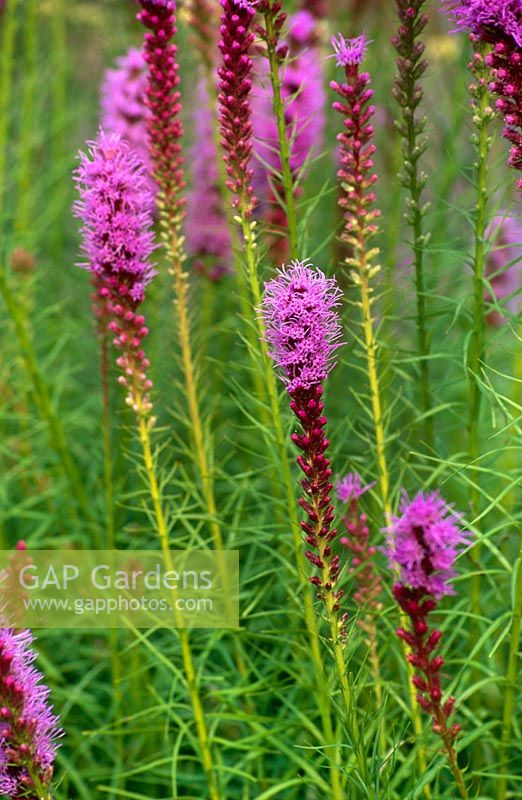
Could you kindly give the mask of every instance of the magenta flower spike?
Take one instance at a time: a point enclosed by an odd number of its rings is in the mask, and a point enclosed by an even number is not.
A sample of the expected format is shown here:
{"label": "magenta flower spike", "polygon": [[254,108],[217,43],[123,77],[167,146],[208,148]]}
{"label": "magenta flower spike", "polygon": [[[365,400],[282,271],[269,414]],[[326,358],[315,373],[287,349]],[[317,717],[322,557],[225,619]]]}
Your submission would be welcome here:
{"label": "magenta flower spike", "polygon": [[464,797],[465,791],[452,742],[460,730],[460,724],[449,725],[448,721],[454,709],[456,698],[450,697],[443,701],[440,671],[445,662],[442,656],[433,654],[442,637],[441,630],[429,628],[429,614],[434,611],[440,598],[455,593],[451,581],[456,575],[454,565],[460,546],[468,543],[469,537],[460,529],[460,517],[447,505],[438,492],[424,493],[420,492],[411,500],[404,494],[400,508],[401,516],[394,517],[388,531],[388,545],[386,551],[391,567],[398,569],[400,580],[394,587],[394,597],[411,622],[410,631],[400,627],[396,633],[411,648],[407,658],[417,672],[412,679],[417,692],[417,701],[432,717],[434,730],[443,741],[453,774]]}
{"label": "magenta flower spike", "polygon": [[97,291],[96,301],[102,315],[109,320],[107,327],[114,335],[113,343],[122,353],[116,361],[122,373],[118,381],[127,389],[127,402],[136,412],[147,414],[152,407],[148,393],[152,385],[145,374],[149,364],[142,348],[142,341],[148,332],[144,318],[139,312],[139,307],[145,296],[145,290],[155,274],[149,260],[154,248],[152,228],[154,200],[143,165],[125,142],[116,135],[100,132],[96,141],[90,142],[88,153],[80,153],[80,166],[75,174],[75,180],[80,196],[74,207],[74,214],[82,220],[83,251],[87,257],[87,262],[80,265],[92,273]]}
{"label": "magenta flower spike", "polygon": [[194,259],[195,269],[213,281],[219,280],[232,271],[232,248],[230,234],[220,189],[217,159],[218,155],[213,136],[212,113],[205,79],[200,79],[198,86],[198,101],[194,117],[194,141],[190,150],[190,165],[192,169],[192,185],[188,196],[185,228],[187,251]]}
{"label": "magenta flower spike", "polygon": [[10,628],[0,628],[0,794],[12,800],[23,798],[30,800],[39,800],[49,792],[57,750],[57,741],[62,734],[58,718],[54,715],[49,700],[49,689],[42,683],[43,677],[33,666],[36,655],[31,646],[34,640],[29,630],[16,631]]}
{"label": "magenta flower spike", "polygon": [[144,164],[151,180],[151,188],[155,186],[152,176],[153,170],[148,148],[147,129],[148,110],[146,106],[147,64],[141,51],[131,47],[126,54],[116,60],[116,67],[106,70],[101,89],[101,103],[102,109],[101,128],[108,133],[115,133],[125,140]]}
{"label": "magenta flower spike", "polygon": [[[486,263],[486,276],[489,281],[493,297],[486,291],[486,300],[491,303],[495,301],[499,303],[505,302],[505,307],[513,314],[517,314],[521,308],[522,272],[522,220],[519,216],[510,215],[505,212],[500,212],[490,223],[486,232],[486,237],[492,244]],[[505,317],[495,309],[488,314],[488,322],[493,325],[500,325],[505,321]]]}
{"label": "magenta flower spike", "polygon": [[304,555],[319,572],[309,579],[318,589],[317,597],[324,601],[329,615],[339,620],[338,635],[343,642],[346,635],[346,614],[341,612],[340,604],[344,591],[335,588],[338,581],[340,565],[339,555],[333,553],[332,546],[338,531],[333,527],[334,511],[331,499],[332,490],[330,461],[326,456],[329,443],[325,433],[327,419],[324,415],[323,383],[334,364],[334,354],[341,345],[342,330],[337,308],[340,304],[341,292],[333,278],[328,278],[319,270],[313,268],[305,262],[294,262],[288,268],[284,267],[279,270],[276,278],[265,284],[265,295],[261,310],[265,324],[269,353],[279,371],[291,398],[290,407],[298,420],[303,433],[292,433],[292,441],[302,452],[296,461],[306,477],[301,481],[305,496],[299,502],[308,517],[301,524],[309,548]]}
{"label": "magenta flower spike", "polygon": [[255,15],[254,4],[243,0],[221,0],[222,12],[220,31],[221,37],[219,48],[222,54],[222,63],[218,70],[219,86],[220,124],[225,165],[229,178],[227,184],[234,196],[233,204],[240,209],[243,217],[247,219],[252,215],[256,202],[252,185],[253,174],[250,164],[252,149],[252,110],[251,106],[252,72],[253,63],[250,57],[250,51],[255,38],[250,29]]}
{"label": "magenta flower spike", "polygon": [[[486,64],[491,69],[492,77],[489,89],[497,96],[496,108],[502,114],[505,124],[503,135],[511,144],[509,165],[522,172],[522,0],[443,0],[443,8],[454,18],[458,29],[469,30],[475,39],[491,45],[491,51],[486,56]],[[517,184],[522,190],[522,178]]]}
{"label": "magenta flower spike", "polygon": [[178,67],[176,59],[177,47],[172,41],[176,33],[175,21],[176,3],[172,0],[138,0],[141,9],[136,18],[148,29],[144,37],[144,58],[148,65],[148,82],[146,90],[146,101],[149,111],[147,122],[150,153],[165,212],[173,221],[174,227],[181,223],[183,201],[179,194],[185,185],[183,170],[183,158],[181,154],[181,141],[183,129],[180,117],[181,105],[180,101]]}

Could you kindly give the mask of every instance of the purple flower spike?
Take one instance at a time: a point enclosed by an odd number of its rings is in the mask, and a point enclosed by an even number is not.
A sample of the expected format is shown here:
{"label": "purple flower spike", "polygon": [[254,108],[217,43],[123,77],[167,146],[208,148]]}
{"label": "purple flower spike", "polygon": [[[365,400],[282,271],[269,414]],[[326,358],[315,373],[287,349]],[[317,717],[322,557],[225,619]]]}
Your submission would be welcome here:
{"label": "purple flower spike", "polygon": [[340,33],[338,37],[332,36],[331,43],[334,50],[334,55],[337,65],[341,67],[360,65],[365,58],[367,47],[367,40],[364,34],[358,37],[351,39],[345,39]]}
{"label": "purple flower spike", "polygon": [[277,278],[266,283],[262,312],[266,327],[266,337],[270,347],[270,355],[284,374],[283,378],[290,393],[299,388],[309,389],[322,383],[333,366],[333,354],[341,344],[342,329],[337,308],[340,304],[341,291],[334,278],[327,278],[322,271],[313,268],[305,262],[293,262],[290,268],[279,268]]}
{"label": "purple flower spike", "polygon": [[340,501],[347,504],[353,499],[357,500],[361,496],[375,485],[375,481],[365,486],[362,486],[362,480],[360,475],[356,473],[348,473],[343,479],[338,482],[337,487],[337,495]]}
{"label": "purple flower spike", "polygon": [[147,120],[149,113],[145,103],[147,83],[147,64],[141,51],[131,47],[126,54],[116,60],[116,68],[106,70],[101,90],[101,103],[102,107],[101,126],[107,133],[115,133],[125,140],[145,165],[150,177],[151,189],[155,190],[155,183],[152,177],[153,170],[149,154],[147,136]]}
{"label": "purple flower spike", "polygon": [[497,41],[499,35],[505,37],[511,37],[518,46],[522,48],[522,0],[443,0],[443,7],[455,20],[458,29],[468,30],[484,39]]}
{"label": "purple flower spike", "polygon": [[42,675],[32,666],[36,656],[30,647],[34,639],[28,630],[17,632],[9,628],[0,628],[0,794],[12,798],[35,798],[37,789],[42,787],[47,790],[51,781],[57,749],[57,740],[62,733],[48,700],[50,691],[42,682]]}
{"label": "purple flower spike", "polygon": [[401,580],[406,586],[438,598],[455,592],[450,582],[455,575],[454,565],[458,552],[458,545],[467,544],[469,540],[459,527],[460,519],[445,502],[438,492],[426,493],[419,492],[411,502],[405,493],[400,506],[401,516],[393,518],[389,530],[390,538],[386,552],[391,566],[399,565]]}

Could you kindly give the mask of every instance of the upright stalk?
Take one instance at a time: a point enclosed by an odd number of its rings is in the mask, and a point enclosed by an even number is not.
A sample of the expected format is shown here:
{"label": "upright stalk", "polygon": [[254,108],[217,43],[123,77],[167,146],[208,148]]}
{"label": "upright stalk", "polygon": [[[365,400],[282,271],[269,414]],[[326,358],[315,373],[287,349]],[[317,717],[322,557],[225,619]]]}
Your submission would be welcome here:
{"label": "upright stalk", "polygon": [[430,386],[429,355],[430,348],[426,322],[427,310],[424,264],[424,251],[429,238],[424,232],[423,220],[430,204],[422,204],[422,193],[427,181],[427,175],[420,170],[419,161],[428,146],[428,139],[423,135],[427,119],[415,117],[423,96],[421,79],[428,65],[422,58],[426,46],[418,39],[429,21],[423,10],[426,0],[395,0],[400,22],[399,31],[392,41],[399,55],[397,62],[398,71],[394,88],[394,95],[401,109],[402,119],[397,125],[403,141],[403,170],[398,176],[409,194],[406,217],[411,229],[415,271],[415,281],[417,312],[416,317],[418,350],[420,361],[421,393],[426,445],[432,452],[434,445],[434,431],[431,410],[433,405]]}
{"label": "upright stalk", "polygon": [[264,0],[265,37],[273,97],[273,109],[276,121],[278,135],[279,153],[281,165],[281,180],[284,193],[287,230],[291,258],[295,260],[299,257],[299,250],[294,180],[290,160],[290,147],[287,135],[287,127],[285,119],[285,108],[281,89],[282,85],[280,72],[282,61],[277,51],[280,28],[284,20],[284,16],[281,12],[281,2],[277,0]]}
{"label": "upright stalk", "polygon": [[10,111],[14,60],[14,49],[17,24],[17,14],[18,0],[14,0],[6,4],[0,24],[0,41],[1,45],[0,62],[0,219],[5,213],[4,203],[7,181],[6,169],[8,157],[9,123],[12,118]]}
{"label": "upright stalk", "polygon": [[[471,343],[467,366],[469,393],[469,419],[470,483],[470,501],[473,519],[477,519],[479,515],[480,493],[479,486],[480,476],[476,468],[481,453],[480,430],[480,417],[482,394],[480,381],[485,359],[485,318],[484,279],[487,254],[485,244],[485,236],[487,223],[488,159],[491,141],[488,131],[493,117],[488,86],[488,70],[485,64],[486,45],[476,42],[476,48],[469,68],[475,80],[469,89],[472,97],[473,120],[476,130],[473,136],[473,141],[476,147],[476,158],[475,165],[477,198],[474,231],[475,246],[473,264],[473,322]],[[482,582],[480,575],[480,542],[476,542],[472,552],[476,565],[472,579],[472,607],[475,629],[480,614]]]}
{"label": "upright stalk", "polygon": [[31,212],[31,183],[33,163],[34,147],[36,83],[37,67],[37,0],[27,0],[24,18],[24,87],[22,103],[22,109],[19,164],[18,183],[18,199],[15,222],[16,230],[24,235],[28,232]]}

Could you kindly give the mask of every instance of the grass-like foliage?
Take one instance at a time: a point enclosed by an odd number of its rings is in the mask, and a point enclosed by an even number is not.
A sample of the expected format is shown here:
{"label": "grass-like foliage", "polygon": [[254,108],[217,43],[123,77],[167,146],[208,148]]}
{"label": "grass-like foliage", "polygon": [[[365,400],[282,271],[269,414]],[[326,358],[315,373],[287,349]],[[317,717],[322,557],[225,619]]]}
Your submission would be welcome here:
{"label": "grass-like foliage", "polygon": [[168,566],[172,550],[240,551],[240,630],[184,629],[0,632],[0,789],[11,799],[358,800],[512,800],[522,796],[521,630],[522,626],[522,215],[520,211],[522,22],[516,2],[264,0],[166,0],[3,0],[0,8],[0,549],[160,549]]}

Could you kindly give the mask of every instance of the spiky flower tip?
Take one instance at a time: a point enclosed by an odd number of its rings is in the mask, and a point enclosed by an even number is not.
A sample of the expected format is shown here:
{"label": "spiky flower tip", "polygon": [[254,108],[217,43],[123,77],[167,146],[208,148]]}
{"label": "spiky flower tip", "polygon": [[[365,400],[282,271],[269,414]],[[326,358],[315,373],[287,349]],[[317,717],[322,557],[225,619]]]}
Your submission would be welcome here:
{"label": "spiky flower tip", "polygon": [[454,708],[456,698],[450,697],[443,703],[440,673],[444,660],[442,656],[432,654],[442,638],[442,632],[436,628],[430,631],[428,617],[437,607],[437,600],[446,595],[455,594],[450,582],[455,575],[454,563],[458,554],[459,545],[467,544],[469,540],[459,527],[460,519],[445,502],[437,491],[426,494],[419,492],[411,502],[405,494],[400,507],[401,515],[392,519],[387,550],[390,566],[398,567],[401,581],[394,586],[394,597],[411,622],[411,629],[398,628],[397,635],[408,644],[411,650],[408,659],[417,672],[411,680],[418,691],[417,698],[419,703],[432,717],[434,731],[443,739],[450,761],[456,762],[451,743],[461,728],[457,723],[448,728],[448,719]]}
{"label": "spiky flower tip", "polygon": [[33,637],[28,630],[16,631],[10,628],[0,628],[0,794],[8,798],[16,799],[39,800],[48,793],[53,773],[53,767],[57,750],[57,741],[62,734],[58,719],[53,713],[49,700],[49,689],[42,683],[43,677],[33,666],[36,655],[32,649]]}
{"label": "spiky flower tip", "polygon": [[116,135],[100,132],[96,141],[90,142],[88,153],[80,153],[80,165],[74,176],[80,197],[74,207],[74,214],[84,222],[81,231],[83,239],[82,247],[88,262],[79,264],[93,273],[97,293],[97,302],[102,314],[109,320],[107,327],[114,335],[113,344],[122,352],[117,361],[122,373],[118,381],[127,389],[127,402],[136,412],[147,413],[152,409],[148,393],[152,385],[145,374],[149,365],[142,348],[142,341],[148,332],[144,318],[137,310],[144,299],[146,287],[156,273],[149,261],[154,248],[152,228],[154,199],[150,190],[144,166],[129,146]]}
{"label": "spiky flower tip", "polygon": [[[511,144],[509,165],[522,172],[522,0],[444,0],[443,5],[444,10],[451,14],[457,24],[457,28],[470,30],[474,39],[490,44],[492,48],[485,58],[486,64],[491,69],[492,77],[489,88],[497,96],[496,107],[503,116],[505,123],[503,135]],[[522,190],[522,178],[517,184]]]}
{"label": "spiky flower tip", "polygon": [[[378,181],[373,169],[373,158],[376,148],[373,142],[374,130],[371,120],[375,112],[375,107],[369,103],[374,95],[370,85],[370,74],[358,70],[366,50],[366,39],[364,35],[347,42],[340,35],[338,40],[333,40],[338,64],[345,69],[345,82],[332,81],[330,87],[341,97],[340,101],[334,102],[332,107],[344,117],[343,131],[338,135],[340,168],[337,173],[340,181],[341,191],[338,203],[343,212],[345,222],[341,237],[355,255],[347,259],[348,264],[359,269],[358,253],[366,250],[369,239],[379,230],[376,221],[381,212],[373,207],[377,197],[372,187]],[[364,261],[369,262],[378,251],[371,250]],[[354,280],[359,281],[357,274],[353,273]],[[374,272],[379,268],[373,267]]]}
{"label": "spiky flower tip", "polygon": [[172,41],[176,33],[175,21],[176,3],[172,0],[138,0],[141,10],[136,17],[147,30],[144,36],[144,58],[148,65],[148,80],[146,90],[146,103],[149,110],[147,121],[150,154],[154,167],[156,180],[160,189],[163,212],[162,219],[169,218],[169,229],[181,223],[183,201],[180,194],[185,184],[183,173],[183,159],[181,153],[181,140],[183,129],[180,117],[179,69],[176,59],[178,49]]}
{"label": "spiky flower tip", "polygon": [[256,202],[252,185],[253,172],[250,166],[252,147],[251,97],[253,64],[250,53],[255,37],[250,29],[255,15],[254,4],[238,0],[221,0],[222,11],[219,48],[222,55],[222,62],[218,70],[221,138],[228,180],[227,184],[234,196],[233,204],[240,209],[245,219],[252,215]]}
{"label": "spiky flower tip", "polygon": [[333,552],[332,545],[337,536],[337,530],[333,527],[334,513],[331,497],[333,486],[331,482],[332,470],[326,454],[330,443],[325,434],[327,419],[324,415],[323,382],[333,366],[333,355],[339,346],[342,329],[337,309],[340,303],[341,293],[334,279],[329,279],[321,272],[302,262],[295,262],[288,268],[280,268],[277,278],[265,284],[265,295],[262,310],[271,357],[281,372],[291,398],[290,407],[298,420],[302,433],[293,432],[291,439],[302,452],[296,460],[305,477],[301,482],[305,495],[299,502],[307,517],[301,524],[309,548],[304,555],[319,572],[310,577],[311,583],[318,588],[317,595],[325,604],[330,621],[336,628],[335,636],[344,641],[346,637],[346,614],[341,611],[341,601],[344,591],[336,588],[340,567],[339,555]]}
{"label": "spiky flower tip", "polygon": [[102,129],[109,133],[116,133],[127,142],[145,165],[151,181],[151,188],[155,186],[152,177],[152,166],[149,154],[147,138],[147,124],[148,110],[145,103],[147,82],[147,65],[141,51],[135,48],[130,48],[125,55],[116,59],[116,67],[106,70],[101,89],[101,104],[102,108],[101,123]]}
{"label": "spiky flower tip", "polygon": [[[489,303],[496,304],[504,302],[505,308],[512,314],[516,314],[520,311],[521,305],[522,275],[522,221],[520,217],[501,212],[490,222],[486,232],[486,239],[493,243],[488,255],[486,266],[486,276],[492,291],[485,292],[485,298]],[[499,325],[506,321],[504,315],[495,309],[488,314],[488,322],[493,325]]]}
{"label": "spiky flower tip", "polygon": [[[374,482],[363,486],[361,476],[356,473],[350,473],[337,483],[337,496],[346,506],[343,521],[347,535],[341,537],[341,544],[353,554],[349,572],[354,576],[355,589],[353,595],[354,599],[365,612],[376,611],[381,607],[377,599],[382,587],[380,578],[375,570],[374,557],[377,551],[376,547],[370,544],[370,532],[367,515],[359,510],[359,499],[374,486]],[[372,620],[365,613],[359,620],[360,627],[373,636],[375,632]]]}
{"label": "spiky flower tip", "polygon": [[188,197],[185,229],[187,250],[193,256],[195,269],[213,281],[219,280],[232,271],[232,251],[230,235],[220,190],[216,147],[213,136],[212,113],[205,80],[201,79],[198,85],[198,102],[194,117],[194,141],[190,151],[190,159],[192,170],[192,185]]}

